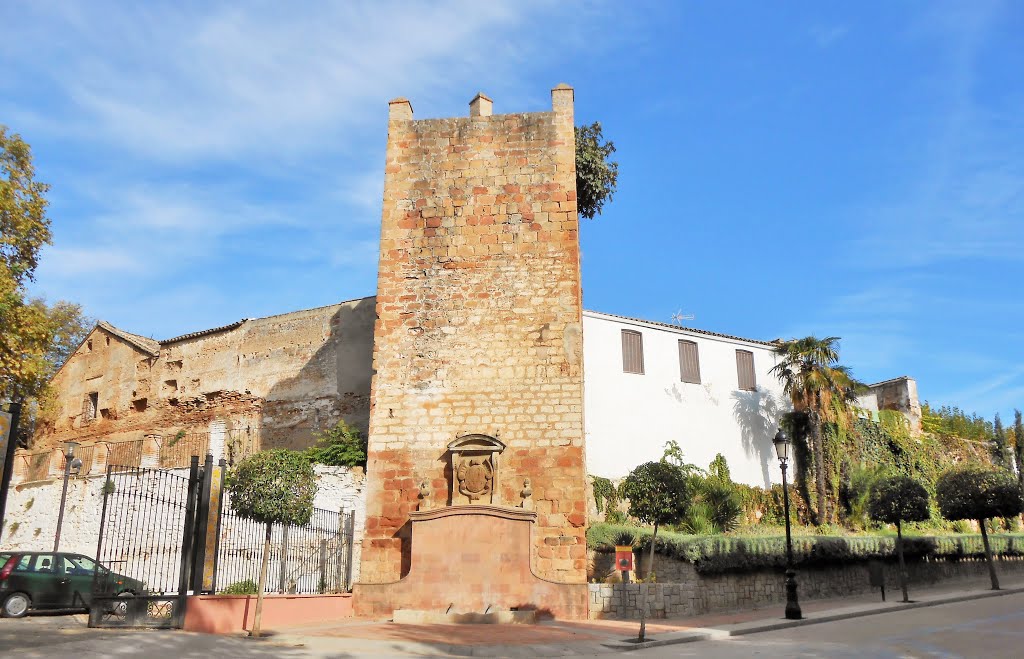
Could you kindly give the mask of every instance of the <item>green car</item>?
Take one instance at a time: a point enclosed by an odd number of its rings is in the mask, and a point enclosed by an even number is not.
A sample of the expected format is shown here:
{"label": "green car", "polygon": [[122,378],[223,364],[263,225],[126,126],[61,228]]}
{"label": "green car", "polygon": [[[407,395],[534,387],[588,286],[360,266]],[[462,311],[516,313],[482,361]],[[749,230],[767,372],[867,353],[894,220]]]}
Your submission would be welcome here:
{"label": "green car", "polygon": [[79,609],[88,610],[92,603],[94,580],[99,569],[98,582],[101,590],[114,595],[132,596],[143,593],[143,585],[140,581],[112,572],[92,559],[80,554],[53,552],[0,552],[0,615],[13,618],[24,617],[30,610]]}

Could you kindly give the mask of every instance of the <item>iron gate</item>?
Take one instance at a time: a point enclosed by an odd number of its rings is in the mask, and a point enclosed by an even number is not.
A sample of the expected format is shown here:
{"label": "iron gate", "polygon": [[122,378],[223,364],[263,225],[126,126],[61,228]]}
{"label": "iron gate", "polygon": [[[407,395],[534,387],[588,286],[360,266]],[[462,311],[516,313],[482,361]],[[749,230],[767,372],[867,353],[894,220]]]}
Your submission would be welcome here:
{"label": "iron gate", "polygon": [[[107,468],[96,558],[103,567],[95,572],[89,627],[129,627],[180,628],[184,621],[186,601],[189,593],[254,592],[263,552],[264,526],[235,514],[223,493],[226,470],[224,459],[216,466],[209,454],[201,467],[197,456],[192,456],[189,469],[162,469],[112,465]],[[309,525],[274,525],[270,557],[278,576],[268,578],[267,592],[322,593],[346,592],[351,588],[354,512],[314,509]]]}
{"label": "iron gate", "polygon": [[193,457],[187,475],[166,469],[109,466],[103,490],[104,495],[96,557],[106,570],[96,569],[93,586],[93,600],[89,620],[89,627],[134,627],[181,628],[184,618],[185,602],[195,561],[194,550],[197,516],[197,504],[202,474],[197,457]]}

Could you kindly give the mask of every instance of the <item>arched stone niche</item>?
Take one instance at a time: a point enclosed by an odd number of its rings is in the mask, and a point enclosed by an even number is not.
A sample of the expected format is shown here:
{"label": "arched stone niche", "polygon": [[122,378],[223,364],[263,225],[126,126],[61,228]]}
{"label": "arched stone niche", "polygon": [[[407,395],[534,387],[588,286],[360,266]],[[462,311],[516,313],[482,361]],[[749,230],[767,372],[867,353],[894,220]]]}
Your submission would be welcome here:
{"label": "arched stone niche", "polygon": [[499,439],[481,434],[470,434],[459,437],[447,445],[451,462],[450,505],[501,504],[499,493],[499,456],[506,447]]}

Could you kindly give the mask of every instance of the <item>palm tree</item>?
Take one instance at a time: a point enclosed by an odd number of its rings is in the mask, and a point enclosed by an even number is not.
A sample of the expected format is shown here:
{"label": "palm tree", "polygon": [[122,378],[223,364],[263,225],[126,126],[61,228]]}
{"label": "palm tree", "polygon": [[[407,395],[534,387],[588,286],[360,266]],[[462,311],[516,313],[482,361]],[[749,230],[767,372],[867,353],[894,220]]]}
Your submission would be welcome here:
{"label": "palm tree", "polygon": [[785,393],[790,396],[795,413],[806,415],[807,422],[805,426],[810,436],[801,438],[810,446],[814,464],[817,506],[816,518],[819,524],[824,523],[829,519],[826,498],[825,459],[823,437],[823,424],[842,422],[841,416],[848,413],[848,404],[856,399],[856,393],[864,386],[855,380],[847,367],[839,365],[838,337],[827,337],[823,339],[809,336],[780,343],[774,351],[781,359],[770,371],[783,382]]}

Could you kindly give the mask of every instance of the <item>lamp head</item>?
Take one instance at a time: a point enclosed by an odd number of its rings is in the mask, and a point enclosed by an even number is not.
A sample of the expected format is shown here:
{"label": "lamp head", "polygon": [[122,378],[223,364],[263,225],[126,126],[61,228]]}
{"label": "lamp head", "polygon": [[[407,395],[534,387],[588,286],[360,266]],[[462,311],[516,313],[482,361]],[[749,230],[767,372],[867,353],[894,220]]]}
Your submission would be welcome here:
{"label": "lamp head", "polygon": [[788,437],[784,431],[779,429],[774,438],[773,442],[779,461],[784,464],[788,462],[789,458],[791,443]]}
{"label": "lamp head", "polygon": [[80,446],[79,442],[71,441],[64,442],[65,451],[65,455],[70,459],[74,456],[75,450]]}

